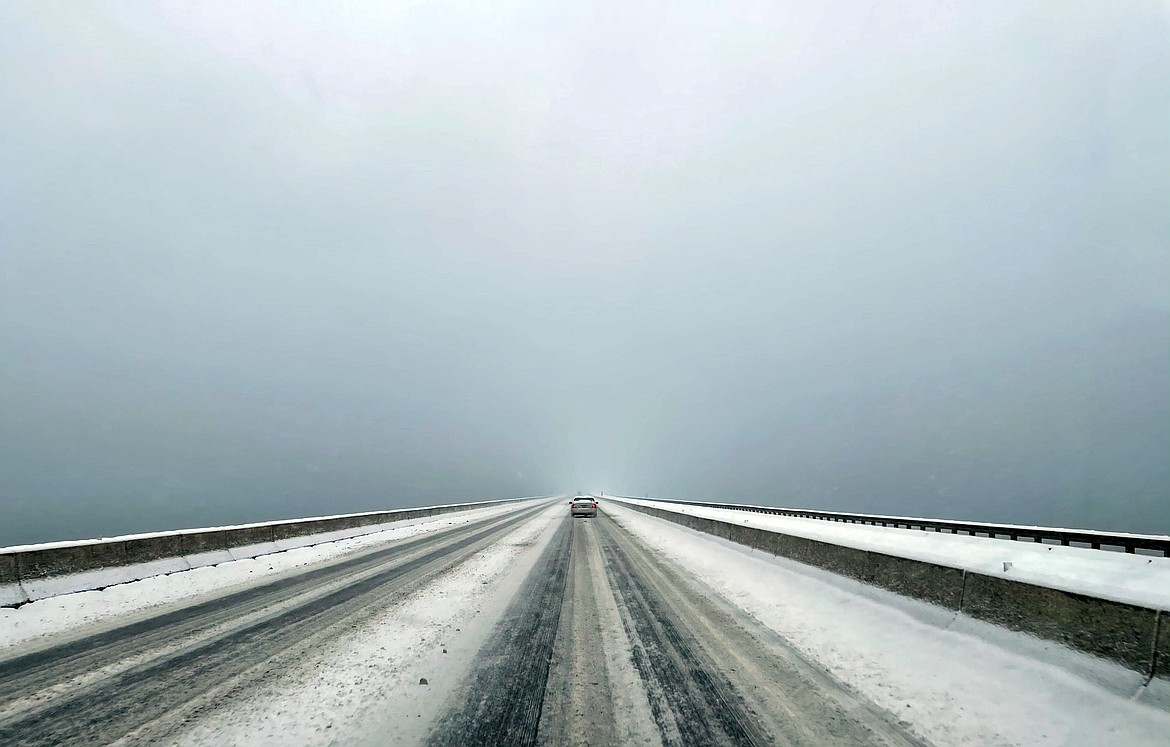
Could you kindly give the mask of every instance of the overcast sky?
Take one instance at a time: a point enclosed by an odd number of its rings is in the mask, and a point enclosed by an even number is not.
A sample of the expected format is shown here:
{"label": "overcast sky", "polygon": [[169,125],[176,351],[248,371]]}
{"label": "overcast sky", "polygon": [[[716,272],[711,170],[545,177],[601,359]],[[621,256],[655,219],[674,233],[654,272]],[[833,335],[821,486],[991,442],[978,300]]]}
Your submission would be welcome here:
{"label": "overcast sky", "polygon": [[658,496],[1170,533],[1170,4],[1158,1],[783,2],[565,3],[495,0],[465,3],[14,2],[0,6],[0,544],[585,489]]}

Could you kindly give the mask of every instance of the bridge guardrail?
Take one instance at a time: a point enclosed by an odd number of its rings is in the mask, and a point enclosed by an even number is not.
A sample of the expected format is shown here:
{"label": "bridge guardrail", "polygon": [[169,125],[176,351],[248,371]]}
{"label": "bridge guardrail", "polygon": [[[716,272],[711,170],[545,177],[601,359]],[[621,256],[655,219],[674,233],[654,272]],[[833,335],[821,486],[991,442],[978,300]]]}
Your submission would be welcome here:
{"label": "bridge guardrail", "polygon": [[[1147,685],[1153,678],[1170,679],[1170,610],[1114,601],[927,562],[785,534],[779,531],[748,526],[642,504],[622,502],[625,507],[740,544],[812,566],[905,596],[918,599],[990,624],[1061,644],[1069,648],[1117,663],[1143,677]],[[631,497],[632,501],[661,500]],[[683,501],[661,501],[672,503],[694,503]]]}
{"label": "bridge guardrail", "polygon": [[614,496],[636,500],[652,500],[658,502],[712,508],[728,509],[794,517],[947,533],[1068,546],[1085,546],[1099,550],[1113,549],[1133,554],[1138,553],[1170,557],[1170,536],[1107,532],[1092,530],[1076,530],[1018,525],[973,522],[823,511],[818,510],[693,501],[637,496]]}
{"label": "bridge guardrail", "polygon": [[268,522],[228,527],[215,527],[119,537],[0,548],[0,607],[17,607],[30,601],[78,591],[99,589],[148,577],[184,570],[372,533],[387,523],[526,500],[526,498],[500,500]]}

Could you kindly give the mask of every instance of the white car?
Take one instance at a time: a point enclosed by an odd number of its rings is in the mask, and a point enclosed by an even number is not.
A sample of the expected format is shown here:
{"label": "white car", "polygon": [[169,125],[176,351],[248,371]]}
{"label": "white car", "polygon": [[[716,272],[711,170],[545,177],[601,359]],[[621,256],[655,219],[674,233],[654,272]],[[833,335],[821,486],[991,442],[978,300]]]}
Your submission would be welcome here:
{"label": "white car", "polygon": [[570,506],[571,516],[575,517],[579,516],[592,517],[597,517],[597,502],[593,497],[589,496],[578,495],[570,501]]}

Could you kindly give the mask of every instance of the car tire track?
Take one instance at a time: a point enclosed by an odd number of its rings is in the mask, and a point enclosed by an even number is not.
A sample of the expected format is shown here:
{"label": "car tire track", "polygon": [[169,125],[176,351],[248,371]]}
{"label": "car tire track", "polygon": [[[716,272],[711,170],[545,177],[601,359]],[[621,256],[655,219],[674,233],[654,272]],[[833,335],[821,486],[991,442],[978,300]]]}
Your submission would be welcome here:
{"label": "car tire track", "polygon": [[771,742],[743,709],[732,685],[708,659],[701,647],[676,623],[672,612],[660,597],[651,590],[624,550],[614,542],[602,540],[612,586],[620,600],[633,650],[634,664],[646,685],[652,713],[666,745],[763,745]]}
{"label": "car tire track", "polygon": [[609,516],[597,524],[611,586],[616,594],[630,641],[635,666],[643,677],[653,716],[665,745],[827,745],[920,747],[925,743],[911,733],[890,714],[869,703],[824,671],[806,662],[778,636],[724,604],[714,592],[689,581],[647,549]]}
{"label": "car tire track", "polygon": [[571,558],[572,524],[567,522],[559,528],[479,655],[477,664],[458,694],[455,708],[439,718],[426,743],[435,747],[473,747],[503,745],[524,747],[536,744],[554,642],[557,637]]}
{"label": "car tire track", "polygon": [[[87,655],[78,647],[85,639],[57,649],[60,659],[52,656],[54,648],[4,663],[10,677],[4,684],[9,700],[0,700],[0,708],[14,714],[0,721],[0,745],[38,745],[111,742],[124,737],[141,742],[168,734],[180,725],[194,703],[208,703],[201,695],[227,686],[241,687],[242,678],[263,676],[317,638],[330,635],[337,625],[356,624],[390,604],[405,590],[457,565],[522,521],[538,513],[543,507],[445,532],[431,541],[413,541],[405,557],[378,554],[328,569],[330,573],[309,572],[310,589],[291,584],[304,595],[290,598],[286,582],[266,586],[277,605],[268,615],[263,608],[264,595],[254,589],[191,608],[188,619],[181,611],[98,636],[96,650]],[[70,685],[70,678],[135,656],[143,659],[82,686]],[[316,590],[312,581],[329,580],[324,590]]]}

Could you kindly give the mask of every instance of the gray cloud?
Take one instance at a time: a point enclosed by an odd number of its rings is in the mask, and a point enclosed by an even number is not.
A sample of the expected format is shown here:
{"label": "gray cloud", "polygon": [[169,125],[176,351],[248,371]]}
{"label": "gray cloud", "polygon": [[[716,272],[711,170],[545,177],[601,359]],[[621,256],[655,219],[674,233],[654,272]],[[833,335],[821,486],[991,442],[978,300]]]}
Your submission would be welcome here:
{"label": "gray cloud", "polygon": [[0,10],[0,492],[0,543],[589,488],[683,497],[1170,532],[1170,210],[1170,17],[1158,3],[953,3],[925,9],[888,2],[805,6],[597,4],[557,8],[519,2],[466,5],[9,4]]}

